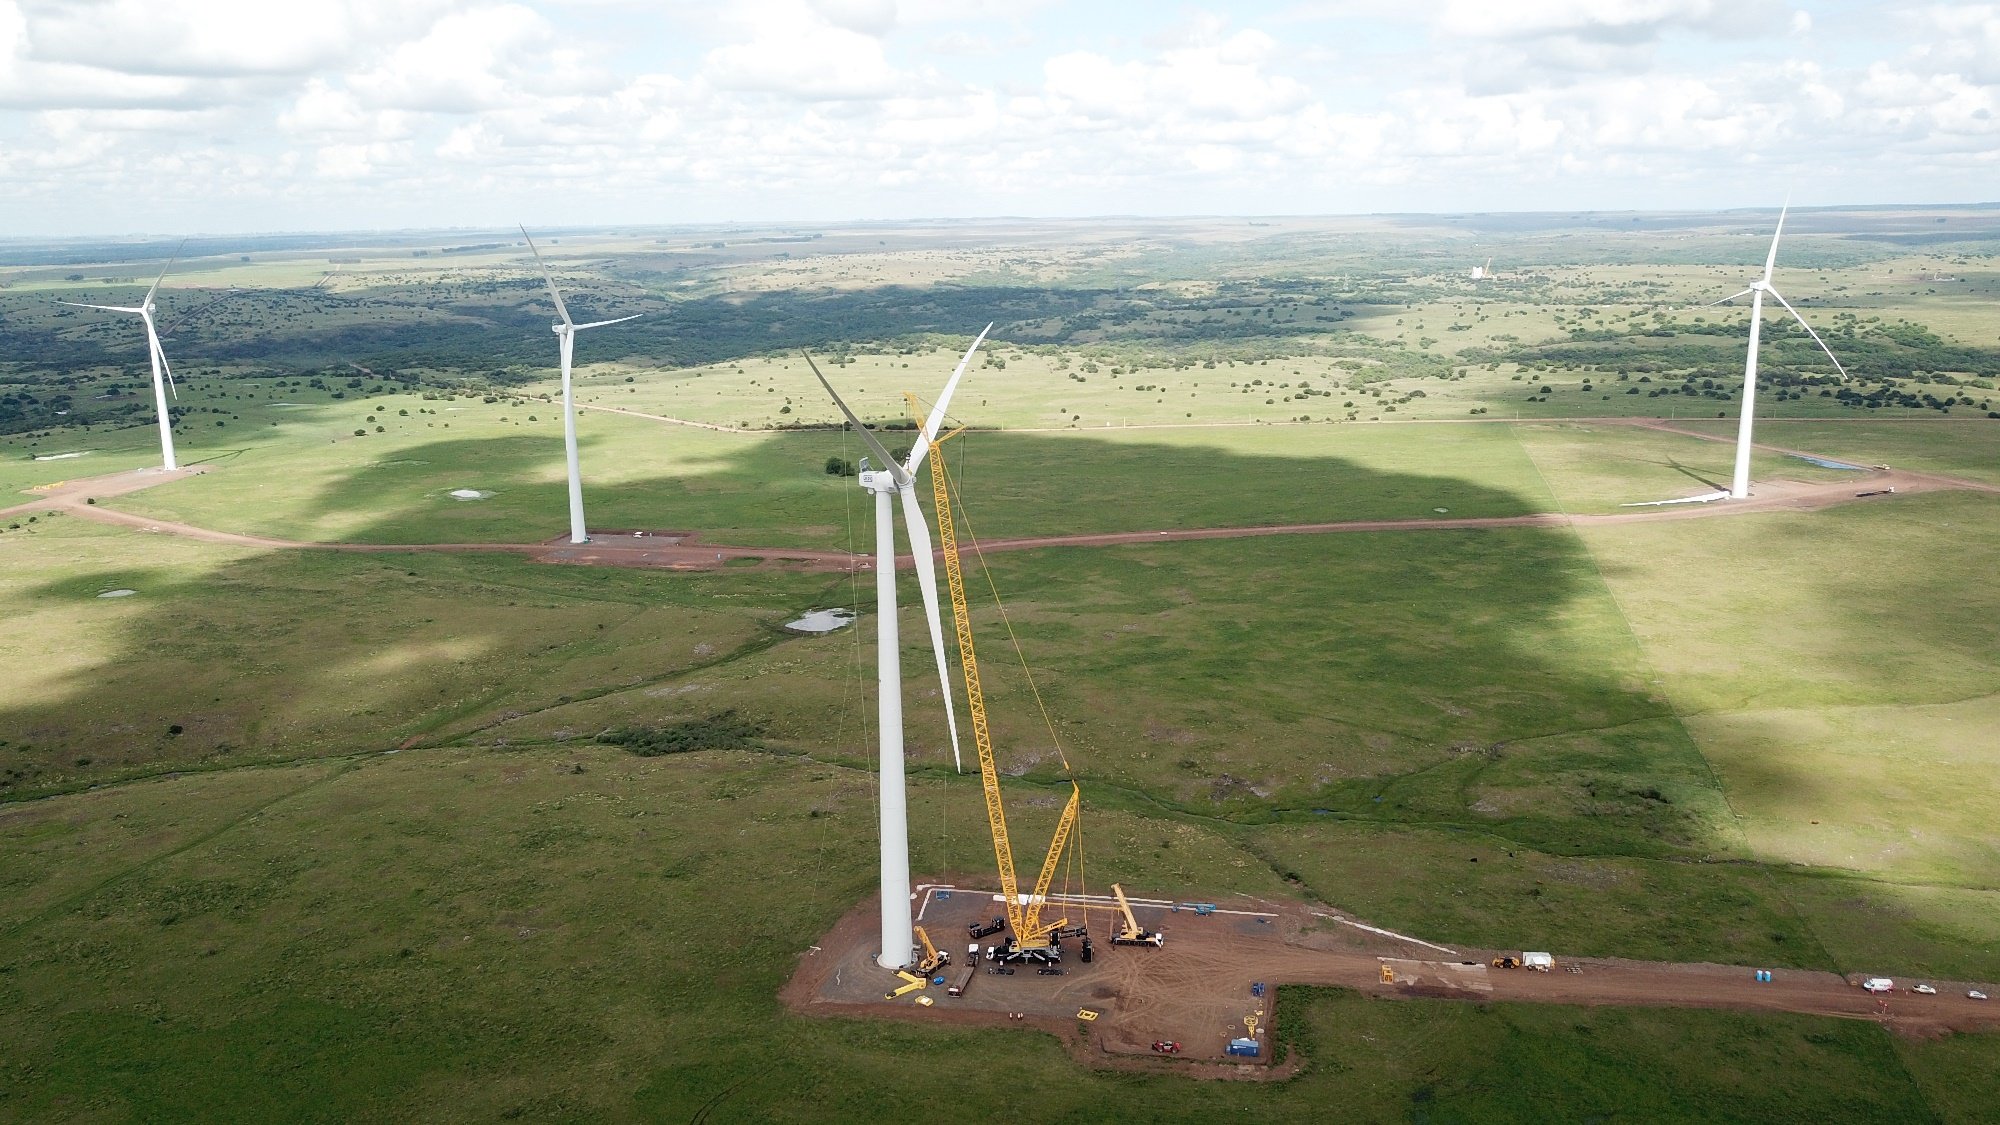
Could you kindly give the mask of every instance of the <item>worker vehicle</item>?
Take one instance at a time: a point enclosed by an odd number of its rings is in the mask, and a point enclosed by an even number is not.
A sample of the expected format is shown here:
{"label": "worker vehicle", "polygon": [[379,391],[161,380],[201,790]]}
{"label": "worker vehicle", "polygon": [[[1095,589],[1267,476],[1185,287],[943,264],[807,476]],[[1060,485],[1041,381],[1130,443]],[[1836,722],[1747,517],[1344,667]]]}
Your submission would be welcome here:
{"label": "worker vehicle", "polygon": [[1151,1048],[1155,1053],[1170,1054],[1179,1054],[1182,1046],[1176,1041],[1153,1041]]}
{"label": "worker vehicle", "polygon": [[921,995],[916,998],[915,1003],[920,1006],[928,1007],[933,1006],[934,1002],[933,998],[927,995]]}
{"label": "worker vehicle", "polygon": [[1933,986],[1926,983],[1921,983],[1914,986],[1911,990],[1912,992],[1925,995],[1936,995],[1937,989]]}
{"label": "worker vehicle", "polygon": [[1114,945],[1145,945],[1157,948],[1163,945],[1163,934],[1144,930],[1137,922],[1121,885],[1114,883],[1112,887],[1122,919],[1122,926],[1112,939]]}
{"label": "worker vehicle", "polygon": [[1984,1001],[1988,999],[1987,993],[1977,990],[1968,990],[1967,997],[1971,999]]}
{"label": "worker vehicle", "polygon": [[970,937],[974,939],[982,938],[1003,931],[1007,925],[1007,918],[996,916],[988,922],[982,923],[977,922],[969,924]]}
{"label": "worker vehicle", "polygon": [[1520,967],[1520,962],[1517,958],[1510,956],[1501,956],[1493,959],[1490,967],[1506,969],[1514,969]]}
{"label": "worker vehicle", "polygon": [[1862,983],[1861,987],[1866,991],[1873,993],[1888,993],[1894,991],[1894,981],[1890,978],[1870,978]]}

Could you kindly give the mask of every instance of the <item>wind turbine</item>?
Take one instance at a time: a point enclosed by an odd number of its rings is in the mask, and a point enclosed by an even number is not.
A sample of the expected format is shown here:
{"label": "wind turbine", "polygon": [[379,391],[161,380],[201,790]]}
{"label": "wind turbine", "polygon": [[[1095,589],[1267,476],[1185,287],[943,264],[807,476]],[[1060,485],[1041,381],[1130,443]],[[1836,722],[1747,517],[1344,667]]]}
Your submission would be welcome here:
{"label": "wind turbine", "polygon": [[582,324],[574,323],[553,280],[535,245],[523,226],[522,231],[542,273],[561,321],[551,326],[559,341],[564,430],[570,523],[570,543],[579,545],[588,541],[584,518],[572,388],[572,360],[575,334],[581,331],[629,321],[642,314]]}
{"label": "wind turbine", "polygon": [[1781,213],[1768,254],[1761,279],[1751,282],[1745,290],[1711,303],[1709,307],[1726,303],[1744,295],[1753,296],[1743,395],[1732,484],[1729,494],[1730,499],[1745,499],[1749,494],[1749,474],[1756,380],[1764,297],[1768,294],[1782,305],[1800,324],[1827,355],[1844,379],[1845,371],[1830,349],[1814,330],[1771,284],[1776,255],[1788,207],[1788,201]]}
{"label": "wind turbine", "polygon": [[882,467],[859,472],[860,487],[874,498],[877,555],[875,568],[878,630],[878,705],[880,792],[879,804],[882,944],[876,962],[885,968],[900,969],[909,964],[914,938],[910,907],[909,859],[892,495],[899,496],[925,609],[955,757],[959,755],[958,735],[945,654],[932,543],[926,519],[915,493],[914,475],[935,442],[950,400],[974,353],[992,328],[989,323],[962,357],[919,432],[905,463],[898,463],[839,397],[808,354],[807,364]]}
{"label": "wind turbine", "polygon": [[[67,302],[62,303],[76,307],[139,315],[145,325],[162,451],[163,469],[172,471],[178,468],[172,437],[172,423],[168,408],[168,389],[173,383],[173,377],[161,346],[153,317],[156,310],[154,295],[179,254],[178,249],[146,293],[140,305],[133,307],[112,306]],[[172,393],[177,400],[177,386]]]}

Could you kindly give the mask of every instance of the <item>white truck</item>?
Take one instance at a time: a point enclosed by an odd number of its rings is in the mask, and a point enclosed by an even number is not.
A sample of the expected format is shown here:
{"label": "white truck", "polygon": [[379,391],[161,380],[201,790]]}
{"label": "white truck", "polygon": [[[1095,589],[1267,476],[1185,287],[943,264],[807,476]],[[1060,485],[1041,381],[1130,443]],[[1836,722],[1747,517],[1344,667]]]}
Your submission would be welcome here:
{"label": "white truck", "polygon": [[1894,991],[1894,981],[1890,978],[1878,978],[1866,979],[1861,986],[1865,990],[1872,993],[1889,993]]}

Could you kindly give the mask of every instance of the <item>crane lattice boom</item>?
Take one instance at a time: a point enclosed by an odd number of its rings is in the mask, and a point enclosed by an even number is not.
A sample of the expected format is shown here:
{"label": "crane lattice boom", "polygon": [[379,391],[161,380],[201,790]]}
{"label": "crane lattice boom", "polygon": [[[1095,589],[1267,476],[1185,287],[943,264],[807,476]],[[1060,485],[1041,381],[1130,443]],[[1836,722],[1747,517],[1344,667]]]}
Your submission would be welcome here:
{"label": "crane lattice boom", "polygon": [[1081,791],[1072,780],[1072,793],[1066,805],[1031,897],[1024,904],[1018,885],[980,679],[950,501],[949,482],[942,455],[934,451],[930,459],[935,507],[961,662],[986,807],[1008,923],[1018,948],[1045,948],[1051,944],[1049,934],[1067,924],[1066,917],[1044,923],[1040,914],[1059,861],[1078,814]]}

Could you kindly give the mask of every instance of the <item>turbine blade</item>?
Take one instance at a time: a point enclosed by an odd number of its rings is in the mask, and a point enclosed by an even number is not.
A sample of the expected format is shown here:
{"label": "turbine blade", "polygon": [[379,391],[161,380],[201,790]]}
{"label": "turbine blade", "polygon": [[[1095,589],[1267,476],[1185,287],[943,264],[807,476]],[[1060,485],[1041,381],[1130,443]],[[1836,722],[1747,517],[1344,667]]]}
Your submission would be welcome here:
{"label": "turbine blade", "polygon": [[139,314],[143,312],[143,308],[98,305],[66,301],[62,301],[61,304],[76,307],[105,311],[110,311],[124,313]]}
{"label": "turbine blade", "polygon": [[635,319],[644,314],[633,314],[629,316],[606,320],[574,325],[573,330],[578,331],[620,323]]}
{"label": "turbine blade", "polygon": [[952,690],[947,663],[937,592],[937,579],[931,538],[923,510],[912,488],[899,488],[906,529],[912,548],[914,566],[919,582],[943,697],[956,767],[960,773],[964,773]]}
{"label": "turbine blade", "polygon": [[854,414],[834,390],[808,354],[802,351],[810,367],[842,413],[854,427],[870,450],[881,460],[882,464],[899,486],[909,484],[913,478],[887,451],[875,436]]}
{"label": "turbine blade", "polygon": [[156,280],[147,292],[145,298],[142,302],[142,306],[152,302],[155,292],[178,257],[179,253],[184,249],[186,239],[184,238],[181,242]]}
{"label": "turbine blade", "polygon": [[976,338],[961,359],[932,409],[930,414],[919,433],[905,468],[908,473],[914,474],[935,441],[935,437],[945,417],[949,402],[972,357],[988,334],[993,324],[989,323]]}
{"label": "turbine blade", "polygon": [[561,319],[565,325],[574,326],[571,318],[549,271],[540,256],[538,249],[522,225],[521,230],[536,260]]}
{"label": "turbine blade", "polygon": [[1777,299],[1780,303],[1800,324],[1827,355],[1843,378],[1847,377],[1844,369],[1827,344],[1794,308],[1774,289],[1767,289],[1771,296]]}
{"label": "turbine blade", "polygon": [[1753,290],[1746,289],[1733,294],[1729,296],[1707,304],[1702,306],[1696,306],[1691,308],[1707,308],[1726,303],[1734,300],[1740,297],[1752,294]]}
{"label": "turbine blade", "polygon": [[172,397],[177,401],[177,388],[162,346],[159,341],[156,329],[150,313],[142,309],[140,314],[145,324],[150,352],[149,358],[158,362],[165,377]]}
{"label": "turbine blade", "polygon": [[1764,283],[1768,286],[1772,277],[1777,250],[1789,204],[1789,196],[1781,210],[1781,214],[1767,256],[1763,278]]}

